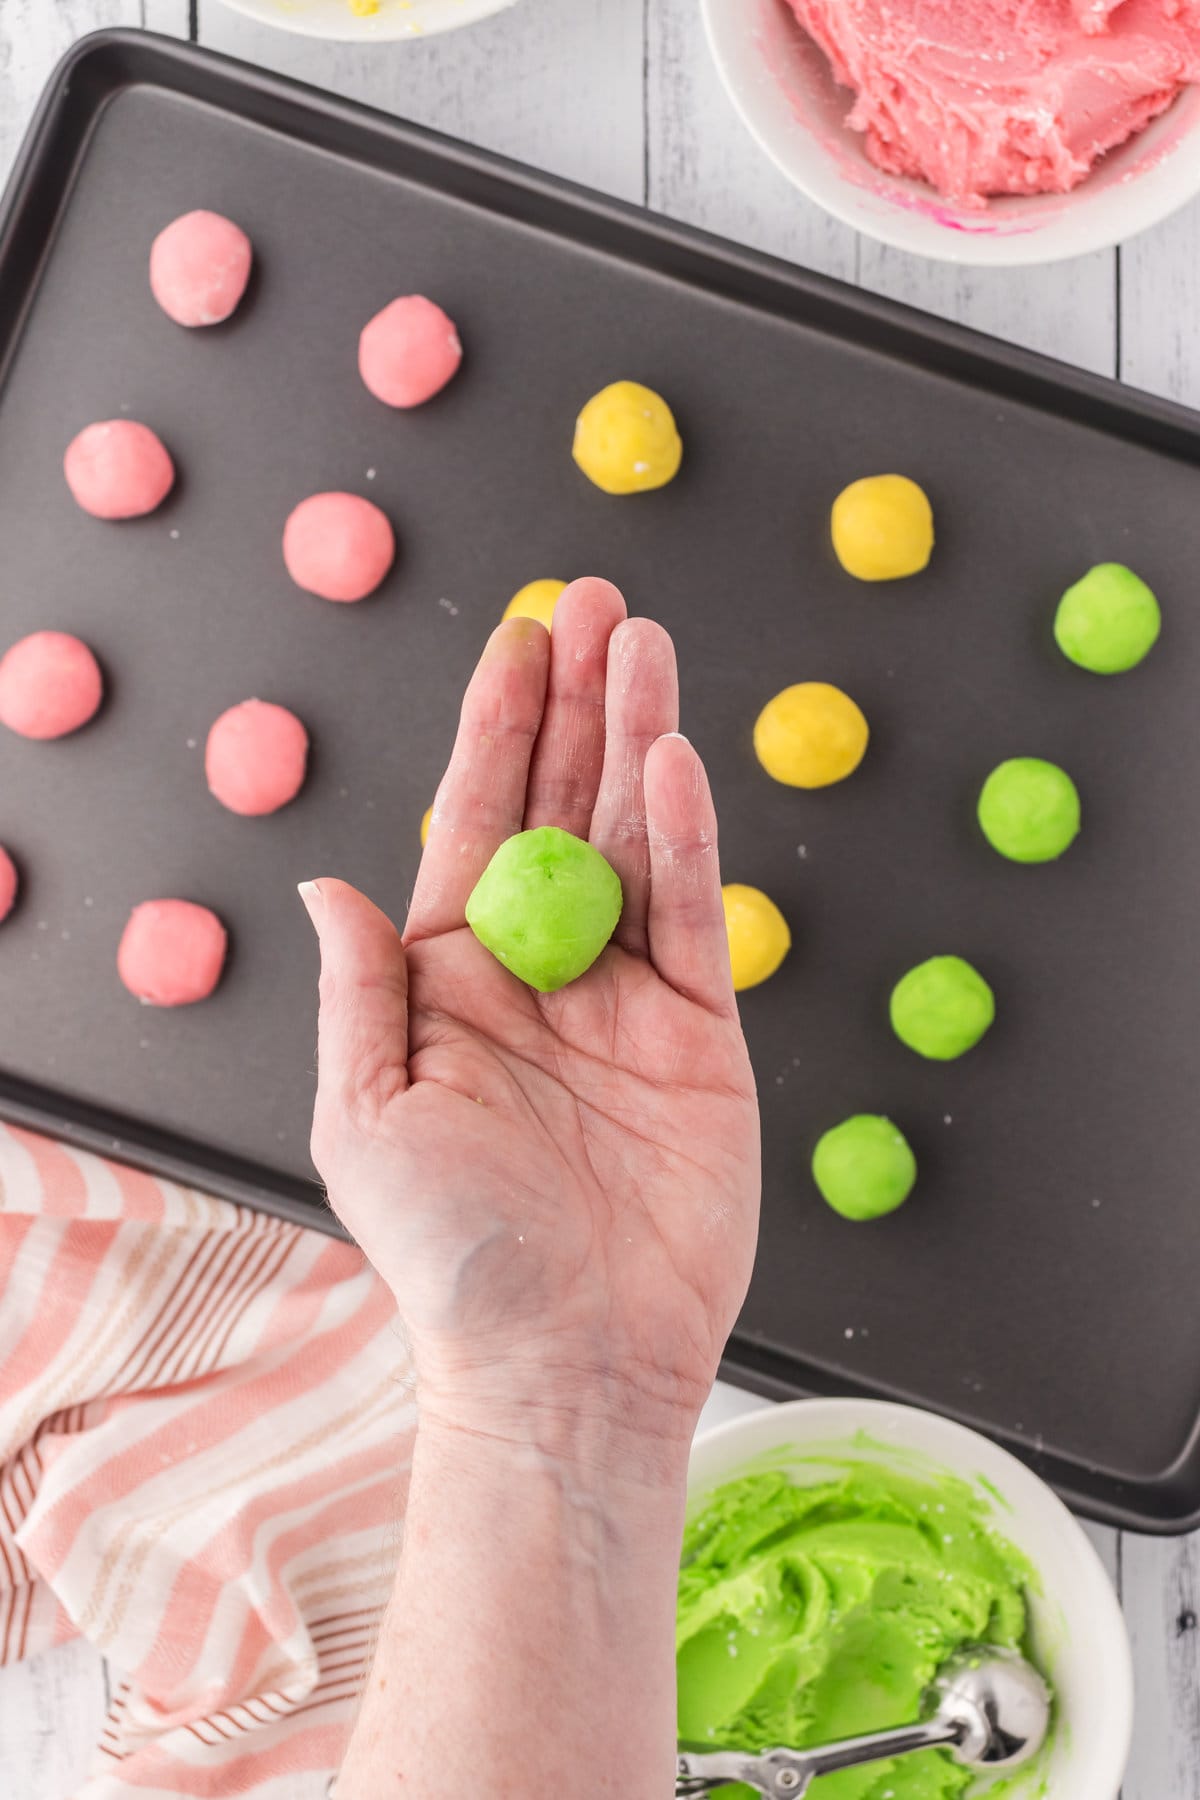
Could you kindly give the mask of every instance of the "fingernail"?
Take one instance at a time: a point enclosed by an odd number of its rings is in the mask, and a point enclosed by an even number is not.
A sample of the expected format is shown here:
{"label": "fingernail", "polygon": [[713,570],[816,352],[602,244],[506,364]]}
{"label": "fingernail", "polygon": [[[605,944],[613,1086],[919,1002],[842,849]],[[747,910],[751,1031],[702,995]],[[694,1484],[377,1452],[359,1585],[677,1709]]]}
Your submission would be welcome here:
{"label": "fingernail", "polygon": [[690,740],[682,733],[678,731],[661,734],[659,741],[670,739],[678,740],[690,746]]}
{"label": "fingernail", "polygon": [[315,928],[317,928],[319,913],[325,903],[318,883],[314,881],[305,881],[298,884],[297,892]]}

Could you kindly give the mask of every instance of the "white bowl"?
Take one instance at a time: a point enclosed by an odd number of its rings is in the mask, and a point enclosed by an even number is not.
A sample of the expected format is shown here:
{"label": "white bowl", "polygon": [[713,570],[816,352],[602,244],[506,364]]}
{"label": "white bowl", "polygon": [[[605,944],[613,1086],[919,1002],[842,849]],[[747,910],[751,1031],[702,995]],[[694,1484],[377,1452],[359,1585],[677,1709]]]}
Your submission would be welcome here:
{"label": "white bowl", "polygon": [[1127,1760],[1133,1721],[1133,1682],[1129,1644],[1120,1606],[1097,1554],[1074,1518],[1045,1484],[1009,1454],[969,1429],[920,1410],[891,1403],[847,1398],[791,1401],[740,1416],[699,1435],[693,1444],[688,1481],[689,1503],[700,1501],[710,1490],[756,1466],[789,1469],[803,1483],[822,1478],[808,1458],[841,1453],[870,1456],[914,1474],[914,1464],[950,1473],[969,1483],[989,1508],[997,1531],[1022,1552],[1040,1576],[1043,1591],[1029,1595],[1034,1653],[1056,1692],[1056,1720],[1048,1747],[1030,1766],[1025,1780],[1010,1776],[1012,1800],[1116,1800]]}
{"label": "white bowl", "polygon": [[719,74],[739,114],[762,148],[794,185],[845,223],[887,244],[938,259],[978,265],[1014,265],[1050,262],[1107,247],[1155,224],[1200,192],[1200,163],[1196,135],[1200,122],[1200,90],[1190,86],[1147,130],[1110,153],[1084,182],[1069,194],[996,198],[982,212],[955,207],[921,182],[886,175],[868,161],[860,134],[845,127],[852,95],[836,84],[824,53],[800,28],[785,0],[702,0],[708,38]]}
{"label": "white bowl", "polygon": [[515,4],[515,0],[380,0],[380,10],[374,14],[359,17],[352,12],[348,0],[224,0],[230,8],[248,17],[301,35],[338,41],[381,42],[419,38],[444,32],[482,20]]}

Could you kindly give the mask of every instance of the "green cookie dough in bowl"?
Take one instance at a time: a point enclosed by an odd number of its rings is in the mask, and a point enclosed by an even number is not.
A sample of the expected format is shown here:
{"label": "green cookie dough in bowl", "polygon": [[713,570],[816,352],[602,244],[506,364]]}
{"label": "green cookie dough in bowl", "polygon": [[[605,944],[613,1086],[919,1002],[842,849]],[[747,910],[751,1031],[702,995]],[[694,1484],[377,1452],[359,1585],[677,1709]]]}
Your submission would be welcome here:
{"label": "green cookie dough in bowl", "polygon": [[[812,1783],[811,1800],[1103,1800],[1116,1800],[1131,1732],[1132,1686],[1128,1647],[1119,1606],[1097,1557],[1077,1523],[1043,1483],[1008,1454],[968,1429],[914,1408],[846,1398],[767,1406],[700,1435],[693,1446],[677,1611],[678,1735],[683,1747],[760,1751],[777,1745],[804,1746],[908,1723],[921,1716],[928,1685],[949,1656],[987,1643],[1017,1649],[1047,1676],[1055,1695],[1051,1735],[1038,1759],[993,1785],[940,1749],[838,1772]],[[730,1800],[755,1800],[749,1787],[721,1787]]]}
{"label": "green cookie dough in bowl", "polygon": [[831,1209],[856,1223],[885,1216],[904,1204],[915,1182],[917,1173],[916,1159],[902,1132],[886,1116],[861,1114],[850,1117],[824,1133],[816,1145],[812,1160],[812,1172],[817,1188]]}
{"label": "green cookie dough in bowl", "polygon": [[995,851],[1013,861],[1030,864],[1056,860],[1071,845],[1080,830],[1081,810],[1079,794],[1070,776],[1058,765],[1038,758],[1018,757],[999,764],[987,778],[978,800],[977,815],[984,835]]}
{"label": "green cookie dough in bowl", "polygon": [[912,968],[894,987],[890,1002],[890,1019],[896,1035],[908,1047],[928,1059],[944,1061],[958,1058],[976,1045],[990,1027],[995,1017],[995,1000],[990,986],[972,965],[956,955],[935,956]]}
{"label": "green cookie dough in bowl", "polygon": [[1054,622],[1055,640],[1066,658],[1092,673],[1107,674],[1125,672],[1139,664],[1157,641],[1162,624],[1158,600],[1147,584],[1130,569],[1116,562],[1096,565],[1062,595]]}
{"label": "green cookie dough in bowl", "polygon": [[[920,1716],[922,1698],[942,1663],[961,1648],[985,1642],[1024,1653],[1027,1647],[1026,1589],[1037,1579],[1025,1559],[990,1526],[986,1507],[968,1485],[948,1476],[894,1472],[848,1451],[833,1471],[814,1465],[811,1481],[797,1483],[787,1471],[757,1472],[716,1489],[685,1529],[677,1613],[678,1733],[684,1744],[803,1746],[886,1728]],[[814,1800],[852,1800],[887,1793],[949,1799],[967,1793],[972,1775],[938,1753],[840,1772],[813,1784]],[[740,1786],[721,1791],[750,1796],[754,1790]]]}
{"label": "green cookie dough in bowl", "polygon": [[466,906],[466,921],[480,942],[522,981],[542,992],[554,992],[585,973],[606,946],[619,920],[623,901],[620,879],[605,858],[588,843],[557,827],[542,827],[515,834],[500,845],[473,889]]}

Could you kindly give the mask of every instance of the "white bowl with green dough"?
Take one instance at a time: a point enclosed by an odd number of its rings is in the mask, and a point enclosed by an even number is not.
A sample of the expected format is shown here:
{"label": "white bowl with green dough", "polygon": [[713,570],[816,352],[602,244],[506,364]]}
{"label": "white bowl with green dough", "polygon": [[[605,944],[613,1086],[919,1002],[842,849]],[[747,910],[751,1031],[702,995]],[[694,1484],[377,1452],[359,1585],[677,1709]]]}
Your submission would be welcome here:
{"label": "white bowl with green dough", "polygon": [[[825,1776],[812,1783],[815,1800],[1117,1800],[1133,1730],[1131,1653],[1119,1603],[1101,1561],[1077,1521],[1043,1482],[1007,1452],[963,1426],[914,1408],[860,1399],[794,1400],[744,1415],[698,1436],[692,1451],[677,1634],[680,1741],[719,1748],[797,1747],[913,1721],[936,1669],[955,1650],[990,1642],[1017,1649],[1038,1667],[1054,1691],[1053,1722],[1046,1746],[1029,1765],[989,1784],[938,1750]],[[753,1800],[750,1790],[732,1786],[721,1793]]]}

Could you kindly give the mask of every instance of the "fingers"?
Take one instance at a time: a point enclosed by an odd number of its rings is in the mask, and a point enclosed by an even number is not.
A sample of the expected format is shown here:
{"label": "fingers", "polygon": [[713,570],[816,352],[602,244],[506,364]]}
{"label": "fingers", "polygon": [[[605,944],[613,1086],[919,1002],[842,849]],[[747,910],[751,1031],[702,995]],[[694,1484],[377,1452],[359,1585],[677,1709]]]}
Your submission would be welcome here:
{"label": "fingers", "polygon": [[400,937],[390,920],[361,893],[339,880],[301,883],[299,893],[319,936],[321,957],[320,1000],[318,1031],[318,1089],[312,1140],[314,1159],[325,1174],[344,1120],[383,1109],[388,1101],[407,1087],[407,967]]}
{"label": "fingers", "polygon": [[515,618],[500,625],[491,636],[465,694],[455,746],[436,795],[429,832],[404,933],[406,944],[463,926],[466,900],[500,842],[522,828],[531,754],[540,727],[546,693],[549,640],[544,627],[529,619]]}
{"label": "fingers", "polygon": [[573,582],[560,598],[554,613],[547,694],[541,730],[532,762],[524,820],[526,829],[552,824],[586,839],[588,834],[605,754],[605,694],[609,639],[626,614],[624,599],[612,584],[594,577]]}
{"label": "fingers", "polygon": [[606,741],[602,774],[592,818],[590,841],[610,862],[621,879],[625,903],[614,941],[635,955],[648,955],[647,916],[650,894],[650,853],[647,839],[644,770],[648,747],[664,734],[678,730],[678,682],[674,649],[669,633],[653,621],[638,618],[619,625],[611,636],[608,655]]}
{"label": "fingers", "polygon": [[650,869],[648,932],[650,958],[658,972],[674,989],[716,1013],[736,1014],[720,884],[715,813],[702,761],[687,740],[676,735],[660,738],[647,753],[644,776]]}

